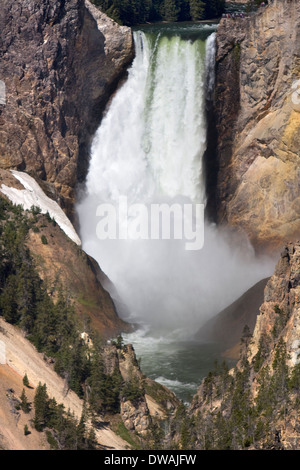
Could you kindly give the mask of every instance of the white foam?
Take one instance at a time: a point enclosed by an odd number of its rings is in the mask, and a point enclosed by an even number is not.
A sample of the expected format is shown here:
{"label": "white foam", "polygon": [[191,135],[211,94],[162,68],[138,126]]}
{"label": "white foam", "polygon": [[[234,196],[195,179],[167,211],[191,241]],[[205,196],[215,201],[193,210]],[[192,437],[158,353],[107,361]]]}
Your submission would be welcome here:
{"label": "white foam", "polygon": [[180,388],[183,389],[189,390],[192,388],[197,388],[197,384],[195,383],[185,383],[181,382],[178,380],[169,379],[162,376],[155,378],[155,381],[165,386],[170,389]]}
{"label": "white foam", "polygon": [[74,241],[77,245],[81,245],[81,241],[69,219],[58,204],[47,196],[46,195],[36,181],[29,175],[25,173],[12,170],[11,172],[18,181],[24,186],[24,190],[17,189],[13,187],[9,187],[3,184],[2,185],[0,191],[10,199],[10,201],[17,205],[21,205],[26,210],[30,210],[34,205],[40,208],[43,214],[49,213],[50,217],[53,218],[60,227],[72,241]]}
{"label": "white foam", "polygon": [[[153,35],[141,32],[135,32],[136,57],[129,72],[128,79],[115,96],[98,130],[93,143],[85,193],[77,207],[84,250],[96,260],[114,285],[122,302],[130,314],[123,318],[134,323],[150,325],[156,334],[166,340],[185,340],[193,335],[206,320],[224,309],[258,281],[273,272],[274,263],[257,259],[251,245],[239,235],[232,234],[207,222],[205,227],[204,249],[192,252],[185,249],[186,240],[142,239],[137,240],[97,238],[98,210],[99,204],[108,203],[118,208],[119,198],[126,196],[129,204],[142,204],[148,208],[150,204],[205,203],[206,196],[203,169],[203,157],[206,147],[206,91],[212,92],[214,82],[215,48],[215,33],[206,42],[201,39],[190,41],[176,35]],[[143,342],[152,347],[146,335]]]}

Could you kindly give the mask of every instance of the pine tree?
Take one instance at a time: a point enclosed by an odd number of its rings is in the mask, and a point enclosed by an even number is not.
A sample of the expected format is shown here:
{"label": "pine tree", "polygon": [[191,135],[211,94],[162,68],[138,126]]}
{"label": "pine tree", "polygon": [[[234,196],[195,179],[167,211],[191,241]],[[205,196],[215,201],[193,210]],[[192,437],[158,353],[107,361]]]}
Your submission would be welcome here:
{"label": "pine tree", "polygon": [[26,372],[23,378],[23,385],[28,388],[29,388],[30,385],[29,380]]}
{"label": "pine tree", "polygon": [[18,310],[18,305],[16,301],[16,295],[15,295],[17,287],[17,279],[15,274],[10,274],[7,279],[0,298],[0,308],[1,314],[8,323],[15,324],[19,322],[20,316]]}
{"label": "pine tree", "polygon": [[40,382],[37,388],[34,399],[35,416],[33,422],[35,427],[37,431],[42,431],[46,425],[49,417],[49,407],[48,400],[49,398],[47,392],[46,384],[42,385]]}
{"label": "pine tree", "polygon": [[189,0],[190,8],[190,14],[191,18],[193,21],[197,21],[203,19],[205,11],[205,4],[203,1],[199,0]]}
{"label": "pine tree", "polygon": [[289,399],[289,369],[287,365],[287,356],[286,345],[282,338],[281,338],[277,344],[274,359],[272,364],[273,370],[273,374],[271,382],[274,392],[276,399],[275,405],[278,411],[282,413],[285,418],[286,414],[286,411]]}
{"label": "pine tree", "polygon": [[24,388],[23,390],[20,399],[21,400],[21,404],[20,406],[23,412],[27,414],[28,413],[29,413],[31,409],[30,402],[29,404]]}
{"label": "pine tree", "polygon": [[77,427],[77,449],[79,450],[83,450],[87,448],[86,435],[86,427],[84,413],[82,413],[81,418]]}
{"label": "pine tree", "polygon": [[178,8],[176,0],[164,0],[164,3],[163,8],[164,14],[163,15],[165,20],[169,22],[176,22],[178,19],[180,9]]}
{"label": "pine tree", "polygon": [[94,429],[92,427],[89,431],[89,433],[87,439],[87,446],[88,450],[98,449],[98,443],[96,434]]}
{"label": "pine tree", "polygon": [[219,16],[224,11],[225,5],[225,0],[207,0],[206,3],[205,14],[207,18],[215,18]]}
{"label": "pine tree", "polygon": [[300,363],[297,363],[292,370],[291,375],[289,382],[289,388],[293,394],[294,392],[296,396],[296,403],[298,407],[300,404]]}

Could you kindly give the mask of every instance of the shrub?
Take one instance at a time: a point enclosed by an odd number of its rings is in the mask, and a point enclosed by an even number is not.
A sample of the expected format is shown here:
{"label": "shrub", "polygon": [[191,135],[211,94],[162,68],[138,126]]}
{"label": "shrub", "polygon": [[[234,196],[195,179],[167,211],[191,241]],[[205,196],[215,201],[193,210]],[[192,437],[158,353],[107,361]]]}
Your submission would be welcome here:
{"label": "shrub", "polygon": [[41,238],[42,243],[45,245],[49,244],[48,243],[47,239],[45,235],[42,235]]}

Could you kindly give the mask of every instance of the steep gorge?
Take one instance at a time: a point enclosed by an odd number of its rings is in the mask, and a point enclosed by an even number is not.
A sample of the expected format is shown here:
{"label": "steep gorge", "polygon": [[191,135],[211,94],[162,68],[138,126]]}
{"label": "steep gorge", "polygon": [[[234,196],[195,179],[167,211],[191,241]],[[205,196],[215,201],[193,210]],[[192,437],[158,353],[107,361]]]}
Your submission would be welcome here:
{"label": "steep gorge", "polygon": [[274,273],[267,284],[264,293],[264,300],[259,310],[253,334],[245,333],[240,341],[240,359],[235,368],[229,371],[221,368],[212,372],[203,382],[191,405],[190,412],[197,422],[194,431],[196,435],[196,448],[233,449],[255,449],[298,450],[300,441],[299,404],[299,362],[300,344],[299,337],[300,247],[299,242],[287,244],[282,251]]}
{"label": "steep gorge", "polygon": [[297,94],[299,89],[300,61],[300,6],[297,0],[274,0],[266,7],[261,7],[257,13],[246,18],[226,18],[221,20],[218,30],[217,39],[216,84],[215,94],[217,138],[217,155],[213,172],[210,176],[214,181],[209,188],[209,206],[213,215],[219,224],[228,224],[246,233],[258,251],[265,250],[279,252],[284,242],[297,239],[300,232],[299,142],[300,128],[299,99]]}
{"label": "steep gorge", "polygon": [[[117,26],[104,16],[87,1],[49,1],[39,5],[30,0],[25,4],[4,0],[1,21],[1,46],[3,50],[3,74],[0,78],[6,84],[6,105],[0,108],[1,129],[0,164],[2,168],[30,172],[43,186],[44,190],[60,203],[72,218],[76,183],[83,181],[86,175],[90,142],[101,119],[104,107],[133,56],[132,36],[129,29]],[[217,34],[218,42],[216,96],[216,111],[218,138],[214,188],[210,186],[210,208],[218,223],[244,230],[258,250],[279,251],[285,239],[291,240],[299,235],[299,106],[293,102],[294,84],[299,75],[299,32],[300,10],[296,1],[274,1],[270,6],[249,19],[222,20]],[[79,314],[89,314],[101,332],[112,333],[124,326],[115,314],[113,303],[101,286],[102,274],[94,262],[50,223],[43,231],[52,242],[47,245],[42,244],[40,235],[32,232],[28,243],[37,261],[40,277],[54,279],[58,271],[67,281],[67,287],[73,296],[83,288],[76,300]],[[261,342],[278,323],[278,309],[288,315],[287,322],[277,334],[285,340],[293,362],[289,366],[296,366],[299,347],[298,307],[299,273],[299,245],[288,245],[265,291],[265,299],[254,332],[249,361],[257,355]],[[149,409],[153,398],[144,395],[140,409],[135,409],[129,399],[122,404],[123,419],[129,429],[144,432],[149,424]],[[297,446],[289,436],[297,436],[298,418],[292,415],[294,427],[286,437],[287,447]],[[194,411],[205,410],[207,406],[200,390],[193,403]],[[126,351],[131,358],[126,366],[126,356],[120,361],[124,377],[134,361],[134,354],[130,348]],[[1,174],[2,182],[19,186],[5,170]],[[158,400],[152,409],[153,417],[160,406]],[[269,358],[265,357],[265,364],[272,364],[272,351]],[[215,403],[217,415],[219,400],[218,395]],[[179,404],[172,397],[174,408]],[[137,377],[144,379],[138,369]],[[103,309],[105,316],[98,315]]]}

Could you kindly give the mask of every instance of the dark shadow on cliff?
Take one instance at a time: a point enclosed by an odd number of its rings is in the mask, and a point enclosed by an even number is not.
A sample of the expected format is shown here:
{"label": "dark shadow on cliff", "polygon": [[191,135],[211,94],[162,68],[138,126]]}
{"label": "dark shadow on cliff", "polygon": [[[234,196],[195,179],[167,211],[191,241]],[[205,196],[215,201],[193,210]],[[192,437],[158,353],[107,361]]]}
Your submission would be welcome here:
{"label": "dark shadow on cliff", "polygon": [[[84,93],[82,100],[82,108],[87,107],[87,103],[92,103],[92,106],[85,110],[89,117],[85,121],[85,126],[80,130],[79,137],[79,143],[80,147],[79,154],[79,159],[77,169],[77,182],[80,186],[85,181],[87,174],[89,165],[91,145],[95,134],[101,122],[106,109],[112,97],[118,88],[124,81],[127,76],[127,71],[134,57],[134,50],[132,50],[132,54],[122,68],[121,67],[110,82],[100,77],[103,75],[103,57],[106,38],[98,29],[96,20],[88,10],[86,10],[86,33],[89,43],[94,45],[93,49],[86,47],[83,49],[82,66],[85,70],[84,79],[83,87]],[[86,94],[89,98],[86,102]]]}
{"label": "dark shadow on cliff", "polygon": [[265,278],[258,282],[234,302],[206,323],[195,335],[195,339],[216,342],[222,346],[224,352],[230,350],[227,354],[230,357],[238,358],[239,354],[239,345],[243,332],[244,327],[247,325],[252,333],[253,333],[260,307],[264,300],[264,290],[268,282],[269,278]]}
{"label": "dark shadow on cliff", "polygon": [[204,169],[205,173],[207,202],[206,207],[206,217],[208,221],[218,223],[226,222],[226,205],[225,203],[233,192],[237,182],[231,173],[230,166],[232,159],[235,136],[235,124],[240,108],[240,45],[237,43],[232,44],[226,54],[219,58],[218,43],[224,39],[217,38],[217,54],[215,70],[215,87],[212,96],[207,96],[206,101],[207,141],[207,147],[204,157]]}

